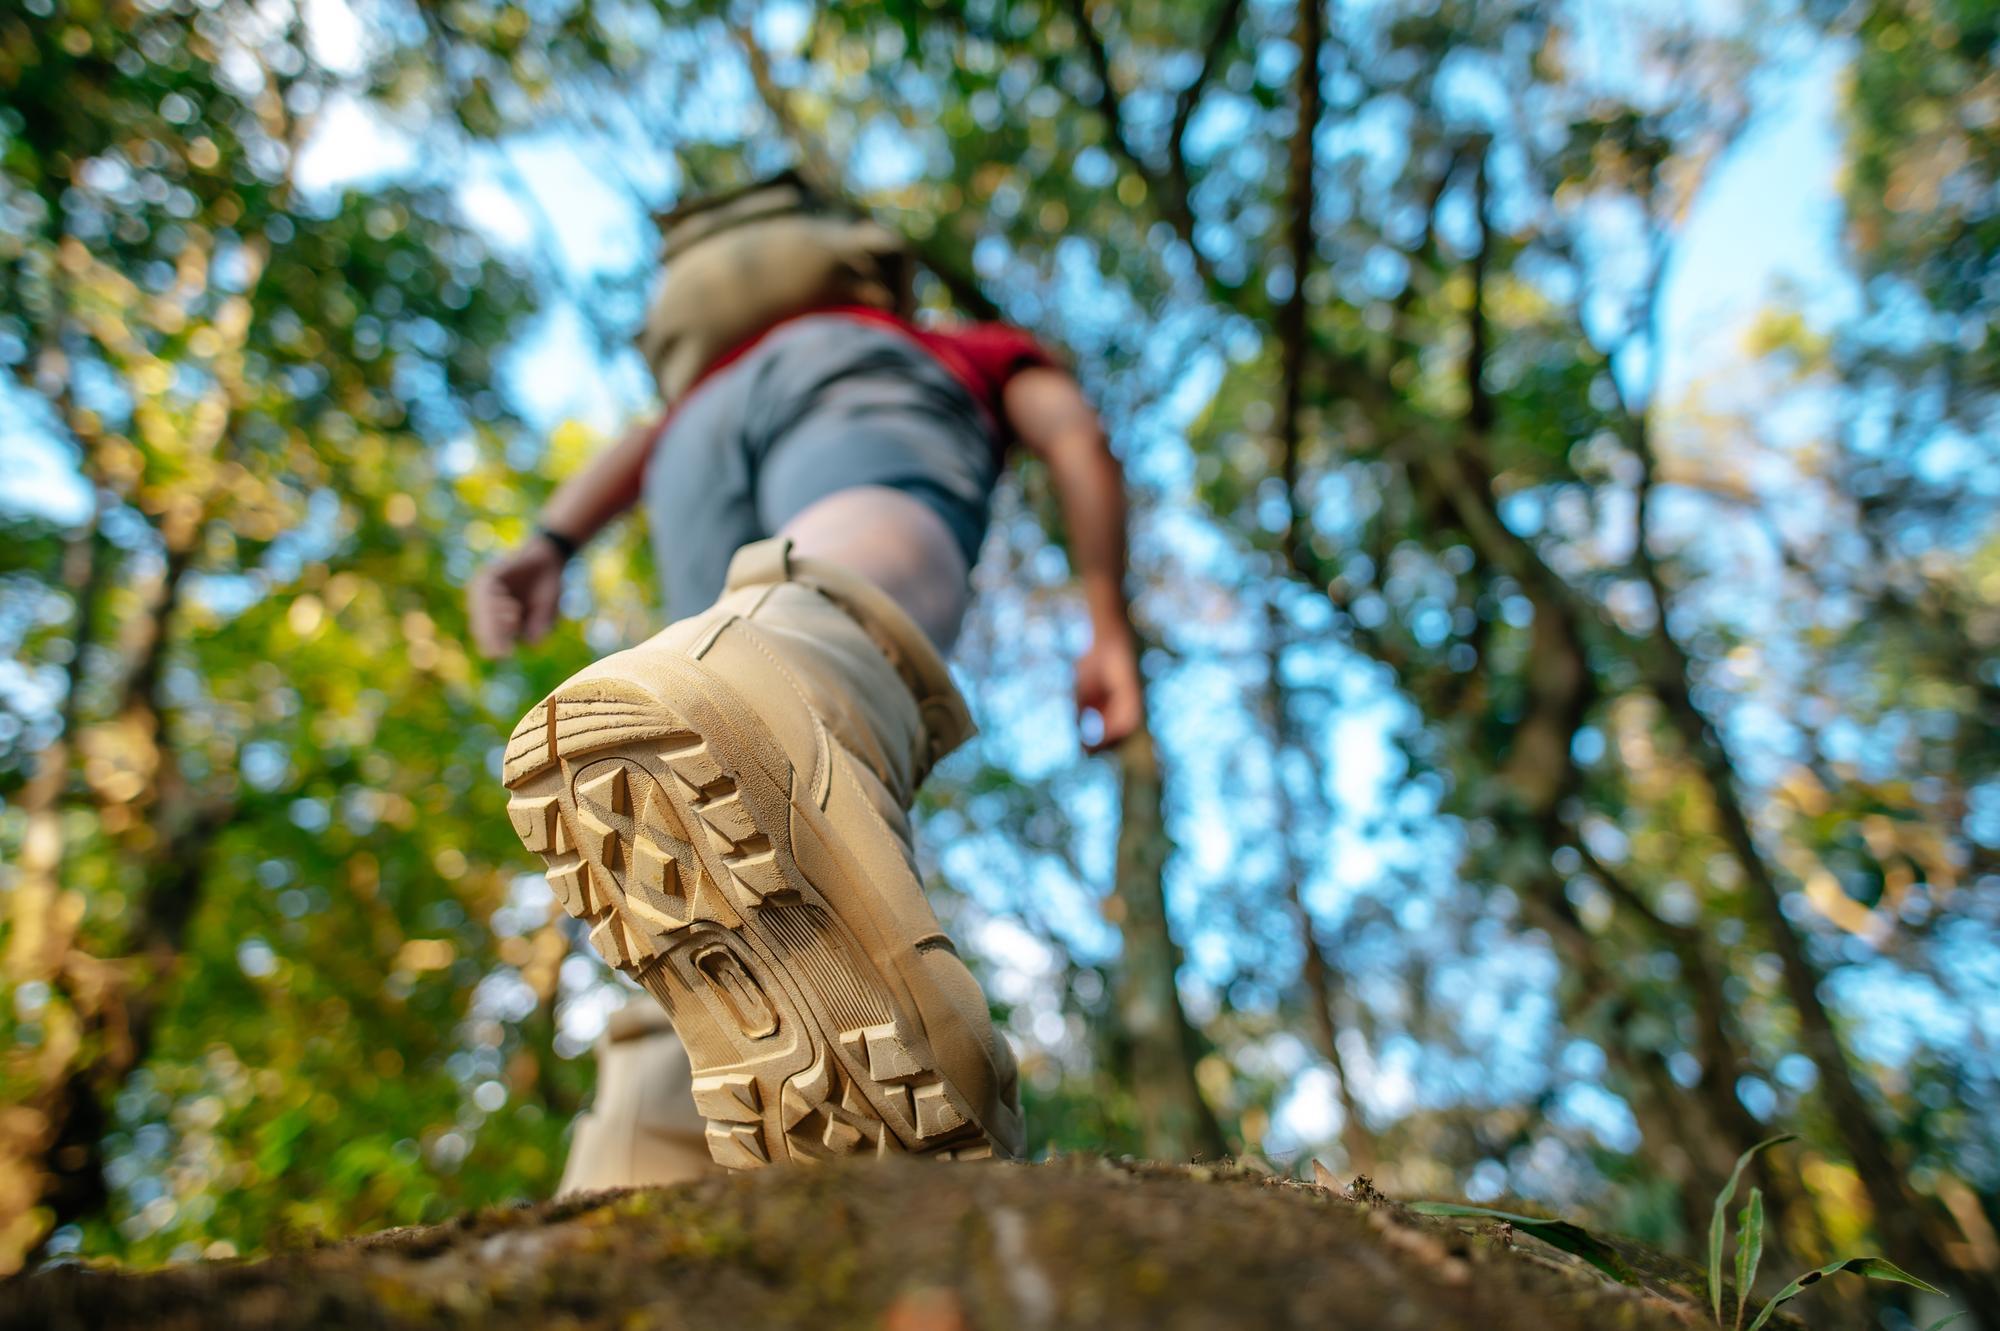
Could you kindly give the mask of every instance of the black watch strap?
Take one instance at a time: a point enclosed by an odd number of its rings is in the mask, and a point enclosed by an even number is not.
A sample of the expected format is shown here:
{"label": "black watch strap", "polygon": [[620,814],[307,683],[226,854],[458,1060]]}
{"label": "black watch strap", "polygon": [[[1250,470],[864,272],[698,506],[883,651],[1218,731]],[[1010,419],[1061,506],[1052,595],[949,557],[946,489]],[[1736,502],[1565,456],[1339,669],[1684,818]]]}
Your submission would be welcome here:
{"label": "black watch strap", "polygon": [[575,556],[581,547],[578,541],[545,525],[538,525],[535,530],[542,537],[555,547],[562,558],[567,561]]}

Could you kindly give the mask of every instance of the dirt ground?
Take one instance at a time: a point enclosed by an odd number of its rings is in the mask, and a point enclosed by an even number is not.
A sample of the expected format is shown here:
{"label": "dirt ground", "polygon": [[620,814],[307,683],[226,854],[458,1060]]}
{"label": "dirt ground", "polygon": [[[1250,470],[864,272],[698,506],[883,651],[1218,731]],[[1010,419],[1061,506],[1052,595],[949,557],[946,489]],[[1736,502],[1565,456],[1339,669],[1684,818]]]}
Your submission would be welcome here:
{"label": "dirt ground", "polygon": [[428,1328],[783,1328],[951,1331],[1052,1328],[1409,1328],[1413,1331],[1637,1331],[1707,1325],[1701,1280],[1690,1268],[1620,1245],[1641,1284],[1622,1287],[1573,1258],[1498,1223],[1420,1218],[1362,1189],[1356,1196],[1227,1167],[1150,1167],[1084,1158],[1030,1166],[859,1160],[825,1168],[770,1170],[671,1189],[605,1193],[570,1202],[479,1213],[441,1226],[405,1229],[254,1262],[199,1263],[143,1274],[61,1267],[0,1287],[0,1328],[45,1331],[294,1331],[309,1327]]}

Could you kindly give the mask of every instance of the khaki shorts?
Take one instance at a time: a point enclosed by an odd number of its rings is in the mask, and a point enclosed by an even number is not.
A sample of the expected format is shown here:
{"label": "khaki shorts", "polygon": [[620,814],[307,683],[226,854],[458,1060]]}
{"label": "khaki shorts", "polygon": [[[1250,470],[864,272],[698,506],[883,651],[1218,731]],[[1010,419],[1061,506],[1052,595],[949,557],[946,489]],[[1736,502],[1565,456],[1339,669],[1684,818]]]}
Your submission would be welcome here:
{"label": "khaki shorts", "polygon": [[1001,455],[987,417],[962,383],[920,345],[896,330],[828,313],[791,320],[742,357],[698,384],[679,406],[651,456],[645,484],[645,499],[668,622],[700,612],[721,594],[730,557],[743,545],[774,535],[791,517],[830,493],[862,485],[902,489],[934,508],[949,526],[972,566],[984,534]]}

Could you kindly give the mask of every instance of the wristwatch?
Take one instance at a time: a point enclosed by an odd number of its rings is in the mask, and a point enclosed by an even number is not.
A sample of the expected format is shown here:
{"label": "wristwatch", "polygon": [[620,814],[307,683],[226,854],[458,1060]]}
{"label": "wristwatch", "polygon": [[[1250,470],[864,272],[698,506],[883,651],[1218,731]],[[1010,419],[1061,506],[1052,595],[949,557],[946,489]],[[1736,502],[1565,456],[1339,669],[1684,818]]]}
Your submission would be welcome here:
{"label": "wristwatch", "polygon": [[574,557],[581,547],[581,543],[573,538],[544,525],[537,525],[535,533],[545,539],[554,547],[565,562]]}

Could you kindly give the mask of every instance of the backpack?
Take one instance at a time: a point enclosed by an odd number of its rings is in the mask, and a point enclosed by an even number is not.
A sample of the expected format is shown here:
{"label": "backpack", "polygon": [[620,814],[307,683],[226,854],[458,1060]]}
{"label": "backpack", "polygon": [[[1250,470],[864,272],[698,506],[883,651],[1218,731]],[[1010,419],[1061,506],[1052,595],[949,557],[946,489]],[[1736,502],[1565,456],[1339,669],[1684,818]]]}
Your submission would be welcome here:
{"label": "backpack", "polygon": [[914,262],[902,238],[877,223],[827,206],[795,173],[789,172],[728,193],[684,205],[661,217],[664,272],[637,342],[670,405],[718,358],[788,317],[835,305],[865,305],[903,314],[909,313]]}

